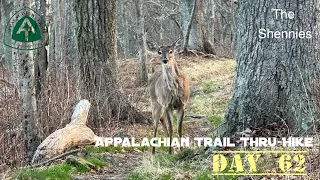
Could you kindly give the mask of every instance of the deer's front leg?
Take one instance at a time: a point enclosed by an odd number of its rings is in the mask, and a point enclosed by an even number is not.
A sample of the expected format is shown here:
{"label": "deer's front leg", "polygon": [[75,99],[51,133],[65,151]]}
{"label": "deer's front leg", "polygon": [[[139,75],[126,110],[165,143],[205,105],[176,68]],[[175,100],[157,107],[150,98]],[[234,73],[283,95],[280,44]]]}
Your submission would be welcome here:
{"label": "deer's front leg", "polygon": [[[160,117],[162,108],[160,107],[162,106],[158,106],[154,105],[153,108],[152,112],[152,116],[154,123],[154,139],[157,135],[157,130],[158,124]],[[153,147],[152,150],[152,154],[155,154],[155,147]]]}
{"label": "deer's front leg", "polygon": [[169,108],[171,109],[168,108],[166,112],[167,112],[168,127],[169,139],[170,137],[169,142],[170,142],[169,147],[169,154],[172,154],[172,149],[171,144],[172,144],[173,128],[173,109]]}

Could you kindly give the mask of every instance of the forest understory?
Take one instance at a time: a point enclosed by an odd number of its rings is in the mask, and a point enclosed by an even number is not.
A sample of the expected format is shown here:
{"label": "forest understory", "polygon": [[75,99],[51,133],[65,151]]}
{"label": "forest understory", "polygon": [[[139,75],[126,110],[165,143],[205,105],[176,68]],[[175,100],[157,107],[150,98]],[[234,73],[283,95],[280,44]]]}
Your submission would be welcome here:
{"label": "forest understory", "polygon": [[[234,78],[235,61],[230,59],[213,59],[197,57],[183,57],[179,55],[177,58],[178,63],[190,80],[191,86],[191,99],[186,111],[186,117],[184,121],[184,136],[189,138],[213,136],[212,132],[222,121],[229,99],[231,98]],[[25,172],[11,168],[15,166],[25,166],[23,161],[25,153],[23,147],[23,141],[18,140],[23,134],[21,129],[17,124],[21,123],[18,117],[9,116],[9,114],[18,114],[16,106],[19,106],[19,100],[16,95],[19,90],[4,83],[7,77],[5,69],[1,69],[2,73],[1,93],[1,101],[7,103],[2,103],[1,110],[3,117],[7,117],[6,121],[0,123],[4,133],[0,133],[2,139],[11,139],[11,143],[2,143],[0,148],[3,155],[1,164],[2,176],[6,177],[14,172],[20,180],[26,178],[31,174],[36,175],[33,171]],[[46,124],[47,133],[43,132],[45,138],[49,133],[65,126],[70,120],[72,110],[77,102],[74,88],[72,75],[64,75],[59,79],[67,79],[67,81],[62,81],[49,76],[49,87],[53,88],[45,91],[51,95],[50,102],[47,106],[41,108],[44,117],[50,117]],[[119,62],[119,82],[121,82],[123,92],[129,97],[131,103],[141,112],[147,117],[151,119],[151,114],[149,97],[145,87],[139,86],[139,65],[136,59],[129,59]],[[106,177],[123,177],[133,171],[139,165],[152,157],[149,149],[123,149],[119,148],[111,149],[106,148],[106,151],[113,151],[112,156],[114,156],[116,164],[109,165],[96,172],[89,172],[79,176],[78,174],[71,175],[80,178],[80,176],[89,178],[89,176]],[[134,137],[138,140],[144,137],[152,137],[153,130],[152,125],[125,123],[106,122],[106,127],[93,129],[95,133],[103,137],[124,136],[129,136]],[[157,56],[151,56],[148,60],[147,65],[150,76],[152,67],[157,71],[161,64],[157,62]],[[157,148],[159,154],[166,156],[167,152],[167,148]],[[51,167],[64,162],[60,160],[39,169]],[[160,127],[159,136],[163,137],[165,135]],[[174,133],[176,133],[176,123],[174,123]],[[164,174],[160,172],[159,177]],[[210,164],[205,165],[209,168]],[[128,166],[128,163],[133,165]]]}
{"label": "forest understory", "polygon": [[[78,147],[81,151],[74,155],[84,159],[93,165],[88,167],[71,164],[65,157],[37,168],[17,168],[25,165],[22,160],[24,155],[23,142],[19,140],[22,134],[22,129],[9,129],[16,126],[17,120],[0,124],[4,133],[0,133],[1,139],[12,138],[12,144],[1,144],[2,157],[1,176],[5,179],[80,179],[195,179],[246,179],[240,176],[212,176],[212,155],[204,152],[208,149],[193,146],[182,150],[174,149],[174,155],[168,155],[168,148],[164,147],[156,148],[156,155],[152,155],[149,147],[134,148],[110,147],[94,147],[94,145]],[[177,55],[177,61],[179,66],[190,79],[191,87],[191,99],[186,111],[183,127],[183,136],[192,138],[197,137],[214,137],[214,131],[223,121],[225,112],[232,95],[235,73],[236,62],[231,59],[215,59]],[[149,98],[146,88],[139,85],[139,75],[137,59],[120,60],[118,76],[121,83],[123,92],[127,95],[134,106],[147,117],[151,118],[151,114]],[[53,119],[48,130],[50,132],[63,127],[70,121],[72,110],[77,102],[72,92],[76,92],[72,85],[61,84],[66,91],[62,94],[53,96],[48,107],[53,107],[57,109],[48,109],[50,120]],[[135,137],[138,141],[145,137],[151,138],[153,131],[152,125],[108,122],[106,127],[94,129],[95,134],[105,137]],[[1,83],[1,101],[6,102],[6,106],[2,106],[2,113],[10,113],[11,108],[18,105],[18,99],[11,99],[18,96],[8,96],[4,93],[14,93],[7,85]],[[316,167],[319,162],[318,151],[318,144],[309,151],[306,165],[312,174],[309,178],[313,179],[320,176]],[[255,131],[256,136],[278,135],[285,134],[287,129],[283,126],[276,124],[271,124]],[[147,63],[149,73],[152,68],[159,70],[161,64],[156,62],[157,57],[150,56]],[[268,159],[276,157],[265,156],[263,163],[259,163],[259,167],[272,169],[273,164],[268,163]],[[174,134],[177,138],[176,122],[174,122]],[[160,128],[159,136],[164,137],[164,131]],[[254,177],[250,179],[268,179],[267,177],[261,178]],[[275,179],[288,179],[288,177],[278,177]],[[65,101],[59,101],[66,96]],[[289,179],[301,179],[299,177]],[[276,132],[271,130],[277,128]],[[54,94],[54,87],[51,86]]]}

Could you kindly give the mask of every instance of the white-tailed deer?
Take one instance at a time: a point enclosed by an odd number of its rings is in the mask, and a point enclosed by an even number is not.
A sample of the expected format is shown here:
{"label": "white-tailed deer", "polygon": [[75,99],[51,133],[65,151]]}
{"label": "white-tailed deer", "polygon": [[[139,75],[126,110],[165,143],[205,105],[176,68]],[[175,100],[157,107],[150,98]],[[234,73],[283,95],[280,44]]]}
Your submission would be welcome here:
{"label": "white-tailed deer", "polygon": [[[155,43],[151,42],[147,42],[149,49],[153,51],[157,51],[160,56],[162,70],[153,74],[149,81],[148,87],[151,99],[152,112],[152,116],[154,123],[154,138],[157,134],[157,129],[159,121],[160,121],[163,127],[166,136],[170,138],[170,142],[169,153],[172,154],[172,150],[171,143],[172,145],[173,127],[173,111],[176,110],[178,111],[177,120],[178,132],[180,140],[182,135],[182,124],[184,116],[184,112],[185,108],[188,103],[190,94],[189,80],[178,67],[177,63],[174,56],[175,50],[178,45],[179,40],[169,46],[159,46]],[[155,151],[155,147],[153,147],[152,152],[154,155]],[[167,130],[166,120],[168,123],[168,128]]]}

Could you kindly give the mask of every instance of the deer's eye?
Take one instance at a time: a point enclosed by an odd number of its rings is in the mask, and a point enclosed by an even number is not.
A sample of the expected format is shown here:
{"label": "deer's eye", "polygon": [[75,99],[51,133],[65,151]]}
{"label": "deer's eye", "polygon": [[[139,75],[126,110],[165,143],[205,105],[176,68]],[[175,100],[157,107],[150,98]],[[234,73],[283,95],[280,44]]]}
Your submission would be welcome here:
{"label": "deer's eye", "polygon": [[158,53],[160,56],[162,53],[162,51],[159,50]]}
{"label": "deer's eye", "polygon": [[169,53],[172,54],[173,52],[173,50],[170,50]]}

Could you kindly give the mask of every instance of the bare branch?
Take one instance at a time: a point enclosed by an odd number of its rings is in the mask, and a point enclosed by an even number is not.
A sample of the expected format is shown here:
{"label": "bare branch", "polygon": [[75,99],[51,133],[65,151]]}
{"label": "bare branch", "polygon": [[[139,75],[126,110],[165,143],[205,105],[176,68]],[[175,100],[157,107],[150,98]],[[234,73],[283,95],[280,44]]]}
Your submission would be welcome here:
{"label": "bare branch", "polygon": [[162,5],[156,2],[152,1],[146,1],[143,3],[149,3],[155,5],[159,7],[162,7]]}
{"label": "bare branch", "polygon": [[54,161],[70,154],[72,154],[80,151],[81,150],[80,148],[78,149],[72,150],[59,155],[43,162],[30,166],[26,166],[29,167],[33,168],[38,167],[43,165]]}
{"label": "bare branch", "polygon": [[166,2],[168,2],[176,6],[179,6],[179,4],[171,0],[166,0]]}

